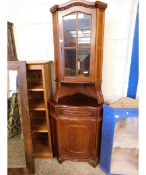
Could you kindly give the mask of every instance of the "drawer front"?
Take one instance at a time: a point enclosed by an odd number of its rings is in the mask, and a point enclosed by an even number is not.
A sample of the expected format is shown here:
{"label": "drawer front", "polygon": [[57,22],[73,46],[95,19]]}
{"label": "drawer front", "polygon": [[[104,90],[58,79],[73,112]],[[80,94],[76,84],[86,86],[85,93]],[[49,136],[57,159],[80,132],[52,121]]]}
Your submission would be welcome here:
{"label": "drawer front", "polygon": [[80,108],[73,108],[67,107],[69,108],[65,107],[67,108],[58,108],[56,109],[56,113],[59,115],[63,115],[69,117],[96,117],[97,115],[97,111],[96,109],[84,108],[85,107],[78,109]]}

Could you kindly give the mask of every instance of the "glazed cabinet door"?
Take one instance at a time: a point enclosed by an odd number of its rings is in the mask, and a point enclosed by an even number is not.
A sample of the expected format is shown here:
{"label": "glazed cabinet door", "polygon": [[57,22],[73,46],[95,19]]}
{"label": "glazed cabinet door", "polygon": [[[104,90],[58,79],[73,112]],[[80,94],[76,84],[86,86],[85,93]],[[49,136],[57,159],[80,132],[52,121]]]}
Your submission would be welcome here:
{"label": "glazed cabinet door", "polygon": [[61,157],[66,157],[83,158],[93,158],[95,154],[95,150],[96,132],[96,122],[95,120],[85,119],[59,119],[57,120],[58,134],[59,153]]}
{"label": "glazed cabinet door", "polygon": [[61,60],[60,58],[61,72],[61,81],[65,81],[82,82],[94,82],[94,74],[95,68],[94,70],[95,60],[95,40],[96,18],[96,13],[95,9],[87,9],[84,7],[73,7],[69,9],[64,11],[60,11],[59,14],[59,46],[60,54]]}

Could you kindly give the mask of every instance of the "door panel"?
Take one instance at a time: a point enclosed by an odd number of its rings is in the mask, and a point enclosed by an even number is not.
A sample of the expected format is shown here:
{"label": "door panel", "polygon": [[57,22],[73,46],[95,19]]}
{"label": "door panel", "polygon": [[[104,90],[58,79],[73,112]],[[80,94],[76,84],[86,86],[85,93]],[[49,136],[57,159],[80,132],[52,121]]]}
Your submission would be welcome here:
{"label": "door panel", "polygon": [[[85,82],[86,81],[90,82],[94,82],[94,77],[95,55],[95,39],[96,17],[96,13],[95,9],[87,9],[83,7],[71,7],[73,8],[63,11],[59,11],[59,36],[60,58],[61,80],[64,81],[70,81],[74,82],[79,81]],[[68,65],[68,61],[73,62],[73,66]],[[69,53],[73,51],[71,50],[74,50],[75,54]]]}
{"label": "door panel", "polygon": [[72,119],[74,120],[64,119],[59,119],[57,125],[58,123],[59,149],[60,147],[59,151],[62,157],[63,156],[79,157],[86,158],[93,157],[95,153],[95,143],[96,139],[95,135],[96,129],[96,122],[95,120],[83,119],[85,120],[80,120]]}

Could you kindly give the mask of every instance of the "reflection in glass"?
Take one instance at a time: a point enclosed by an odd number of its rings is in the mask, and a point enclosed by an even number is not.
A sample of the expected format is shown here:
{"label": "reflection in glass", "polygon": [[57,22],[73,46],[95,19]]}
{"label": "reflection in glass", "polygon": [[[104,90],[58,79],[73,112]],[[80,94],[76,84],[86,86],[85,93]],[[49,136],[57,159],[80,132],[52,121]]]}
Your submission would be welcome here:
{"label": "reflection in glass", "polygon": [[67,47],[74,47],[76,43],[76,13],[72,13],[68,15],[63,17],[64,31],[64,46]]}
{"label": "reflection in glass", "polygon": [[17,71],[9,71],[8,74],[8,120],[7,126],[8,128],[8,167],[24,167],[26,166],[24,146],[22,131],[22,129],[19,106],[19,101],[18,86]]}
{"label": "reflection in glass", "polygon": [[65,51],[65,75],[68,76],[76,76],[76,50],[74,49],[68,49],[66,50]]}
{"label": "reflection in glass", "polygon": [[88,48],[81,48],[83,49],[78,49],[78,75],[81,76],[89,76],[89,72],[90,68],[89,70],[90,62],[90,49]]}
{"label": "reflection in glass", "polygon": [[81,16],[82,14],[82,18],[78,18],[78,55],[77,53],[78,61],[78,76],[89,76],[90,72],[90,51],[91,35],[91,15],[83,13],[78,12],[78,16]]}
{"label": "reflection in glass", "polygon": [[[83,13],[78,12],[78,45],[81,46],[90,46],[91,40],[91,15]],[[81,17],[82,15],[82,19]]]}

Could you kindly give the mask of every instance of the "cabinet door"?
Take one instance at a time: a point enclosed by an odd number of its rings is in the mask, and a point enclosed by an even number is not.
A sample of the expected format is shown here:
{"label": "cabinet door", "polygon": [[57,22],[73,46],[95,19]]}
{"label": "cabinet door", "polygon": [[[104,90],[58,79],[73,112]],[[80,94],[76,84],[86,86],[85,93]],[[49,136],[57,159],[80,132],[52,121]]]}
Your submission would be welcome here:
{"label": "cabinet door", "polygon": [[60,54],[61,76],[62,81],[94,81],[94,76],[95,54],[95,34],[96,22],[95,9],[87,9],[83,7],[73,7],[73,8],[60,12],[59,13],[59,20],[61,25],[59,27],[59,34]]}
{"label": "cabinet door", "polygon": [[96,150],[95,146],[96,140],[96,121],[88,119],[81,120],[77,119],[60,119],[57,121],[58,129],[59,152],[60,156],[67,156],[77,158],[92,158],[95,154],[95,150]]}

